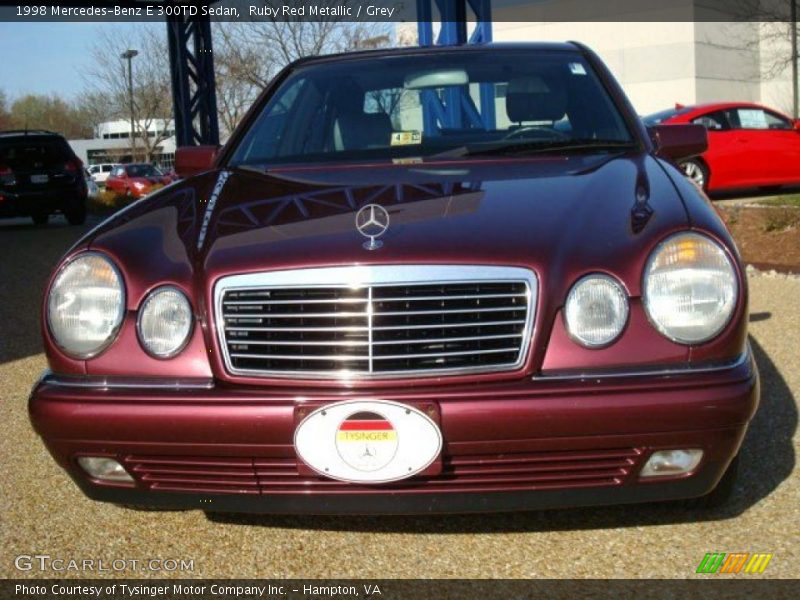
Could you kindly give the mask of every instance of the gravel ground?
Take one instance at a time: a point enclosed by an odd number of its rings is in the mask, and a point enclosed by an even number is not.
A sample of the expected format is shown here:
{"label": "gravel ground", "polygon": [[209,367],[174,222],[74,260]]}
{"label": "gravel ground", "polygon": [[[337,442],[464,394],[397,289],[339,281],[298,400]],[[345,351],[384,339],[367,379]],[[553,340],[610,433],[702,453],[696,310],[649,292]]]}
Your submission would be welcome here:
{"label": "gravel ground", "polygon": [[[800,325],[800,278],[750,272],[752,339],[762,376],[762,404],[747,436],[739,485],[733,501],[722,510],[698,512],[676,505],[649,505],[535,512],[509,515],[424,517],[349,517],[345,518],[208,516],[201,512],[143,512],[90,501],[83,496],[63,472],[56,467],[29,425],[26,409],[27,393],[46,362],[40,350],[37,316],[39,297],[50,268],[82,230],[58,223],[41,230],[16,222],[0,222],[0,390],[2,401],[0,420],[0,577],[81,575],[77,573],[19,573],[13,566],[18,554],[47,554],[54,558],[136,559],[179,558],[194,560],[194,572],[172,573],[175,577],[359,577],[368,578],[421,577],[620,577],[690,577],[706,552],[771,552],[775,554],[764,576],[789,578],[800,576],[800,555],[797,538],[800,515],[800,485],[795,468],[798,440],[797,405],[800,377],[797,348]],[[149,573],[126,571],[123,575],[141,577]]]}

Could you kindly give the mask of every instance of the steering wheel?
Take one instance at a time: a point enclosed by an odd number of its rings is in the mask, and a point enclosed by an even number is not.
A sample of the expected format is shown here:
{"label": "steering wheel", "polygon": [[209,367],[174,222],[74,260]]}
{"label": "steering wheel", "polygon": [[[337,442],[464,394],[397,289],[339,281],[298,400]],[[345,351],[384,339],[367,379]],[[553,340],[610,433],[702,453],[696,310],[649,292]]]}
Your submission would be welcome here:
{"label": "steering wheel", "polygon": [[525,126],[512,130],[501,139],[508,140],[520,138],[527,139],[547,139],[568,140],[572,138],[569,134],[556,130],[545,127],[530,125],[532,126]]}

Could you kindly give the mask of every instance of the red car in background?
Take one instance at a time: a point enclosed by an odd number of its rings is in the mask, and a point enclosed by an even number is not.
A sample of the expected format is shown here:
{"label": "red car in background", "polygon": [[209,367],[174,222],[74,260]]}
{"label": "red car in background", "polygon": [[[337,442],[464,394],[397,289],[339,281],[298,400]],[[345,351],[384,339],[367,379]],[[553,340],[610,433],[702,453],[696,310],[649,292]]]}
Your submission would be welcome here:
{"label": "red car in background", "polygon": [[794,120],[773,109],[750,103],[715,103],[690,106],[676,105],[675,108],[655,113],[644,118],[645,125],[692,123],[704,125],[708,131],[709,148],[702,155],[682,161],[679,165],[687,176],[708,192],[740,188],[781,186],[800,183],[800,120]]}
{"label": "red car in background", "polygon": [[106,189],[119,195],[131,198],[141,198],[173,182],[173,178],[163,173],[152,165],[145,163],[133,163],[124,165],[118,165],[113,168],[106,182]]}

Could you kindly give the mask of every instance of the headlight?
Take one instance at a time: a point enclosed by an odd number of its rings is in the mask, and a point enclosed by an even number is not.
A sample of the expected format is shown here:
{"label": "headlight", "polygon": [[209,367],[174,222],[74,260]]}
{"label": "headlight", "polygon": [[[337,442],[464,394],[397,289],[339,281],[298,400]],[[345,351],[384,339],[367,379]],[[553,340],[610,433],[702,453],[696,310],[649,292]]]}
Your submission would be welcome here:
{"label": "headlight", "polygon": [[85,359],[97,355],[113,341],[121,325],[125,309],[125,295],[122,277],[111,261],[101,254],[88,252],[79,255],[64,265],[52,284],[47,301],[47,318],[49,330],[55,341],[64,352],[75,358]]}
{"label": "headlight", "polygon": [[133,185],[135,188],[140,190],[145,188],[146,187],[144,183],[140,182],[134,182]]}
{"label": "headlight", "polygon": [[177,288],[166,286],[154,290],[145,300],[140,309],[137,325],[139,338],[144,348],[151,354],[159,358],[169,358],[181,351],[187,343],[192,330],[193,320],[191,305],[185,295]]}
{"label": "headlight", "polygon": [[566,301],[565,316],[568,333],[579,343],[587,347],[600,347],[609,344],[619,336],[627,322],[628,314],[628,303],[625,291],[617,281],[607,275],[593,274],[580,279],[572,288]]}
{"label": "headlight", "polygon": [[738,295],[738,286],[735,268],[725,250],[715,242],[705,236],[695,233],[687,232],[674,235],[660,244],[651,255],[645,270],[643,290],[644,304],[649,319],[662,334],[674,341],[686,344],[705,342],[718,334],[727,324],[735,308]]}

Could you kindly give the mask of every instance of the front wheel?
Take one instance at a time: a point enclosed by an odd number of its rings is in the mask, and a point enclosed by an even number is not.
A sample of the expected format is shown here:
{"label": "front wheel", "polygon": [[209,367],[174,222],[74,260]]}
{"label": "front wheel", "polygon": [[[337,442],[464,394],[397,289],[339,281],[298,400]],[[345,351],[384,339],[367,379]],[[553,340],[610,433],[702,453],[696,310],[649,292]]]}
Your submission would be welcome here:
{"label": "front wheel", "polygon": [[707,190],[709,177],[709,171],[706,165],[701,161],[694,159],[690,159],[680,163],[679,166],[686,176],[703,190]]}

